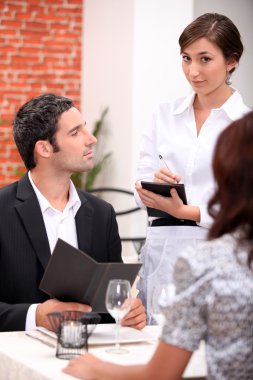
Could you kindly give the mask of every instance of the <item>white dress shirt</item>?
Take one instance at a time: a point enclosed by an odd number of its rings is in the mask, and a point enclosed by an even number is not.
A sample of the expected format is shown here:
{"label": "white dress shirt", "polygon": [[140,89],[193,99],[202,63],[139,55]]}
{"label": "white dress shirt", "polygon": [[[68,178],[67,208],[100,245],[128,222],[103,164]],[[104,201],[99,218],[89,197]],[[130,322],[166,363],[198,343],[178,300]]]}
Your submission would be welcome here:
{"label": "white dress shirt", "polygon": [[[58,238],[60,238],[78,249],[77,235],[76,231],[75,216],[78,210],[81,205],[81,202],[75,187],[70,180],[69,199],[63,211],[60,211],[52,207],[51,205],[41,192],[39,190],[34,183],[29,172],[28,175],[30,181],[36,194],[41,210],[47,234],[49,242],[51,254],[52,253],[57,242]],[[38,304],[34,304],[29,307],[26,319],[26,330],[32,330],[36,328],[35,318],[36,310]]]}
{"label": "white dress shirt", "polygon": [[[245,105],[238,91],[234,90],[233,94],[229,98],[219,109],[213,109],[202,127],[198,136],[197,133],[193,107],[193,102],[195,97],[194,93],[169,103],[161,103],[156,108],[149,128],[144,132],[140,149],[139,162],[137,169],[137,181],[145,180],[152,181],[154,177],[154,173],[164,165],[159,158],[159,154],[162,155],[169,168],[176,174],[181,176],[181,181],[185,186],[188,204],[192,205],[199,206],[201,219],[199,225],[203,227],[209,227],[211,223],[211,219],[207,212],[207,203],[214,189],[214,182],[212,170],[212,157],[217,138],[221,131],[233,121],[239,118],[251,110]],[[135,198],[138,205],[144,207],[136,191],[135,192]]]}

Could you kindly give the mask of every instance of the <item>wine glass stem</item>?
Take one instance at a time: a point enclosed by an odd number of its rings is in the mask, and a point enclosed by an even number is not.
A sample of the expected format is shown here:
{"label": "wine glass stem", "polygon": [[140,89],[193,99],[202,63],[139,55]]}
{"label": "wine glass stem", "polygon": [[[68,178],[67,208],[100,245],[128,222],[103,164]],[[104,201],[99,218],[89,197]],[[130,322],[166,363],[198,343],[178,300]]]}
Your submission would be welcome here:
{"label": "wine glass stem", "polygon": [[120,349],[119,336],[120,325],[119,321],[120,320],[116,321],[115,337],[115,347],[118,351]]}

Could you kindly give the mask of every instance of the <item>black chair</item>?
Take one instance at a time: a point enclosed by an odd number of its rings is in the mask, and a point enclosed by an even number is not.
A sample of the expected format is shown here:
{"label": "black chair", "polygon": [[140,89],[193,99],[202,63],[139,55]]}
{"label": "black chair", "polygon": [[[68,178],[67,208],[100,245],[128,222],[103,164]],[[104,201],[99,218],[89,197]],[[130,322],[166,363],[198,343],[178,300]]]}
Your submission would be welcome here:
{"label": "black chair", "polygon": [[[112,204],[115,210],[118,224],[120,224],[121,217],[135,213],[143,211],[135,205],[134,198],[134,192],[120,188],[106,187],[100,187],[98,188],[94,188],[88,191]],[[145,236],[126,236],[121,232],[119,227],[120,238],[122,243],[126,242],[131,242],[133,245],[137,254],[139,255],[141,248],[145,241]],[[129,205],[132,201],[132,205],[125,207],[126,201]],[[118,205],[123,202],[123,209]]]}

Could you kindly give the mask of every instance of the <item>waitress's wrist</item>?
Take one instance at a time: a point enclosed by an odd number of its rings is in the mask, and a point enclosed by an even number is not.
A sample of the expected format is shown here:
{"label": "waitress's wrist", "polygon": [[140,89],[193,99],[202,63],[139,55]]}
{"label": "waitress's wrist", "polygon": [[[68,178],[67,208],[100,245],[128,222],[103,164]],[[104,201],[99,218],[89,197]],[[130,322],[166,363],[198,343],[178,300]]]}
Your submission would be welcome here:
{"label": "waitress's wrist", "polygon": [[198,206],[187,205],[183,205],[180,209],[178,214],[176,217],[180,219],[192,220],[198,223],[200,222],[200,210]]}

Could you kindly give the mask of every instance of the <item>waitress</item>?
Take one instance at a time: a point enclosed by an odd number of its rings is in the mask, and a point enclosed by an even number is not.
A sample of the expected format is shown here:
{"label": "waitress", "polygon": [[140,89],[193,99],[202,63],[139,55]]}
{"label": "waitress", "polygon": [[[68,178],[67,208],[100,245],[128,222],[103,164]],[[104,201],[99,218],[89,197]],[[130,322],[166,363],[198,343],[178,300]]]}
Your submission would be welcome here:
{"label": "waitress", "polygon": [[[243,47],[239,31],[230,19],[225,16],[214,13],[208,13],[199,17],[186,27],[179,38],[180,51],[182,59],[182,69],[193,90],[192,94],[168,103],[159,104],[155,110],[149,127],[144,133],[142,140],[137,171],[135,197],[137,204],[141,207],[149,207],[168,213],[167,217],[151,220],[148,228],[146,241],[141,253],[142,267],[138,284],[139,296],[146,307],[149,323],[154,323],[150,314],[151,296],[155,285],[173,283],[172,273],[174,265],[180,253],[188,246],[194,246],[200,241],[205,239],[212,221],[207,212],[207,203],[214,190],[214,181],[211,166],[213,151],[218,135],[233,121],[239,118],[250,110],[244,103],[238,91],[231,86],[231,75],[237,67],[243,51]],[[163,183],[184,183],[188,204],[184,205],[174,188],[170,190],[171,197],[165,197],[146,190],[141,187],[140,181],[151,181]]]}

